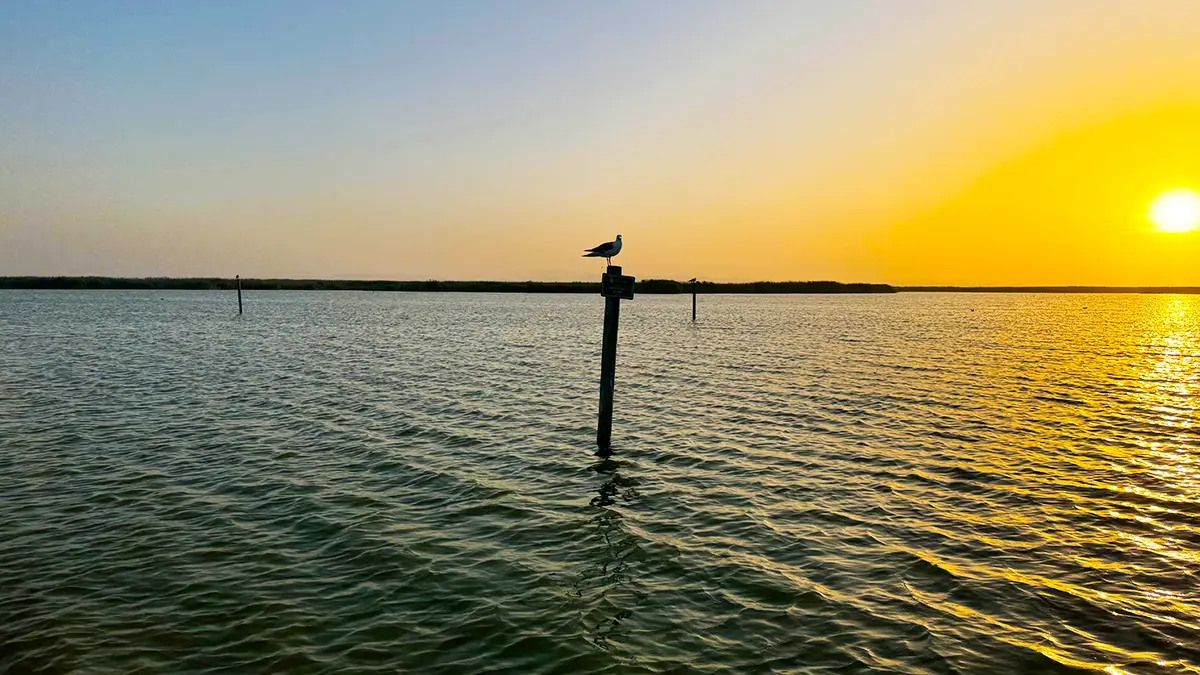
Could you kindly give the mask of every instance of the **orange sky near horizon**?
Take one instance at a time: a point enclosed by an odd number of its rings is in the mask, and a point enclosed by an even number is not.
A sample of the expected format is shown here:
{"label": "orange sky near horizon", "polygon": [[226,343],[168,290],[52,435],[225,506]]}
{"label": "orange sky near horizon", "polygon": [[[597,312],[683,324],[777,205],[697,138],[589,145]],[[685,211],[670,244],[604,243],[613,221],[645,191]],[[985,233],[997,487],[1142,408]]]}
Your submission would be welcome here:
{"label": "orange sky near horizon", "polygon": [[625,3],[585,7],[519,2],[440,9],[367,2],[340,13],[318,3],[310,14],[273,2],[117,11],[77,24],[38,5],[18,6],[0,32],[0,141],[0,274],[544,280],[593,279],[602,265],[579,252],[621,232],[626,248],[617,261],[638,278],[746,280],[828,279],[914,285],[1200,285],[1200,232],[1158,233],[1145,215],[1153,198],[1165,190],[1200,185],[1200,4],[1186,0],[1053,0],[1035,3],[859,0],[842,4],[765,2]]}

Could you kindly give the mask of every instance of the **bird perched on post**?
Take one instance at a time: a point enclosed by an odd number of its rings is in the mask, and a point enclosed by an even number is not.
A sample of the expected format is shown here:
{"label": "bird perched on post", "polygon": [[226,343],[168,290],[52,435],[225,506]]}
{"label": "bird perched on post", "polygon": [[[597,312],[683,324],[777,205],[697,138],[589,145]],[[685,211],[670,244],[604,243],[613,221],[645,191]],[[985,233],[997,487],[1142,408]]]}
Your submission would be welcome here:
{"label": "bird perched on post", "polygon": [[617,255],[621,251],[622,245],[622,238],[619,233],[613,242],[607,242],[591,249],[586,250],[582,257],[604,257],[607,263],[611,265],[611,258]]}

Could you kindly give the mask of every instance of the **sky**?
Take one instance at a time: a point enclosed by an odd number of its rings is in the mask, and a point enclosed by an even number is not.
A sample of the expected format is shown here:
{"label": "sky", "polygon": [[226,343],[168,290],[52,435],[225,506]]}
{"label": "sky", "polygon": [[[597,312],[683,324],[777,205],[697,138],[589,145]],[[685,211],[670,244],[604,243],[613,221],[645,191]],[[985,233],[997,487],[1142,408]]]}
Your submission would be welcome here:
{"label": "sky", "polygon": [[579,253],[622,233],[625,249],[616,261],[638,278],[867,281],[909,285],[1200,285],[1200,233],[1159,233],[1145,216],[1156,194],[1175,188],[1200,188],[1200,6],[1195,0],[776,0],[434,1],[182,0],[176,1],[6,0],[0,3],[0,275],[230,276],[311,278],[594,280],[604,264]]}

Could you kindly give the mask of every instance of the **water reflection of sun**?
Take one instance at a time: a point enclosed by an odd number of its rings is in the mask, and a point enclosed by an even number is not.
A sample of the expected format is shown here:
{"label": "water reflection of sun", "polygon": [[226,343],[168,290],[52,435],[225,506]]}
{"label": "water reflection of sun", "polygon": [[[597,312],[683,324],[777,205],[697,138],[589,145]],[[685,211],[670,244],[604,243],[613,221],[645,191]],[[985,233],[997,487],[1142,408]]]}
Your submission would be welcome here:
{"label": "water reflection of sun", "polygon": [[1149,451],[1142,461],[1148,471],[1168,484],[1185,491],[1200,490],[1200,456],[1190,449],[1195,441],[1194,425],[1198,411],[1197,400],[1200,393],[1200,338],[1195,328],[1199,301],[1192,296],[1156,296],[1158,303],[1156,315],[1147,324],[1147,332],[1142,343],[1149,352],[1145,354],[1147,361],[1137,381],[1141,406],[1149,415],[1144,421],[1152,425],[1142,436],[1140,445]]}
{"label": "water reflection of sun", "polygon": [[1156,409],[1163,414],[1162,422],[1173,427],[1191,427],[1193,410],[1187,410],[1195,379],[1196,344],[1193,339],[1190,300],[1177,296],[1166,298],[1160,316],[1160,356],[1154,366],[1151,381],[1154,385]]}

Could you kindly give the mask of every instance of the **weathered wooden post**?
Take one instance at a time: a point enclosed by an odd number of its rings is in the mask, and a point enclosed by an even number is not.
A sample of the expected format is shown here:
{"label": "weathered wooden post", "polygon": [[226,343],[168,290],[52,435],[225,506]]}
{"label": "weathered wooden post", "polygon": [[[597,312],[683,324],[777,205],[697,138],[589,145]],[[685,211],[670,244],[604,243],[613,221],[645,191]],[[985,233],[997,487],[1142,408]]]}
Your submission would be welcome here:
{"label": "weathered wooden post", "polygon": [[240,279],[240,275],[236,275],[237,287],[237,292],[239,311],[239,315],[243,314],[242,291],[242,285]]}
{"label": "weathered wooden post", "polygon": [[597,431],[597,443],[600,450],[606,450],[610,447],[613,410],[613,397],[615,385],[615,371],[620,299],[633,299],[634,277],[621,275],[622,267],[610,265],[602,276],[601,294],[606,298],[605,307],[601,369],[599,413]]}
{"label": "weathered wooden post", "polygon": [[696,320],[697,294],[697,278],[693,278],[689,281],[691,282],[692,298],[692,321],[695,322]]}

